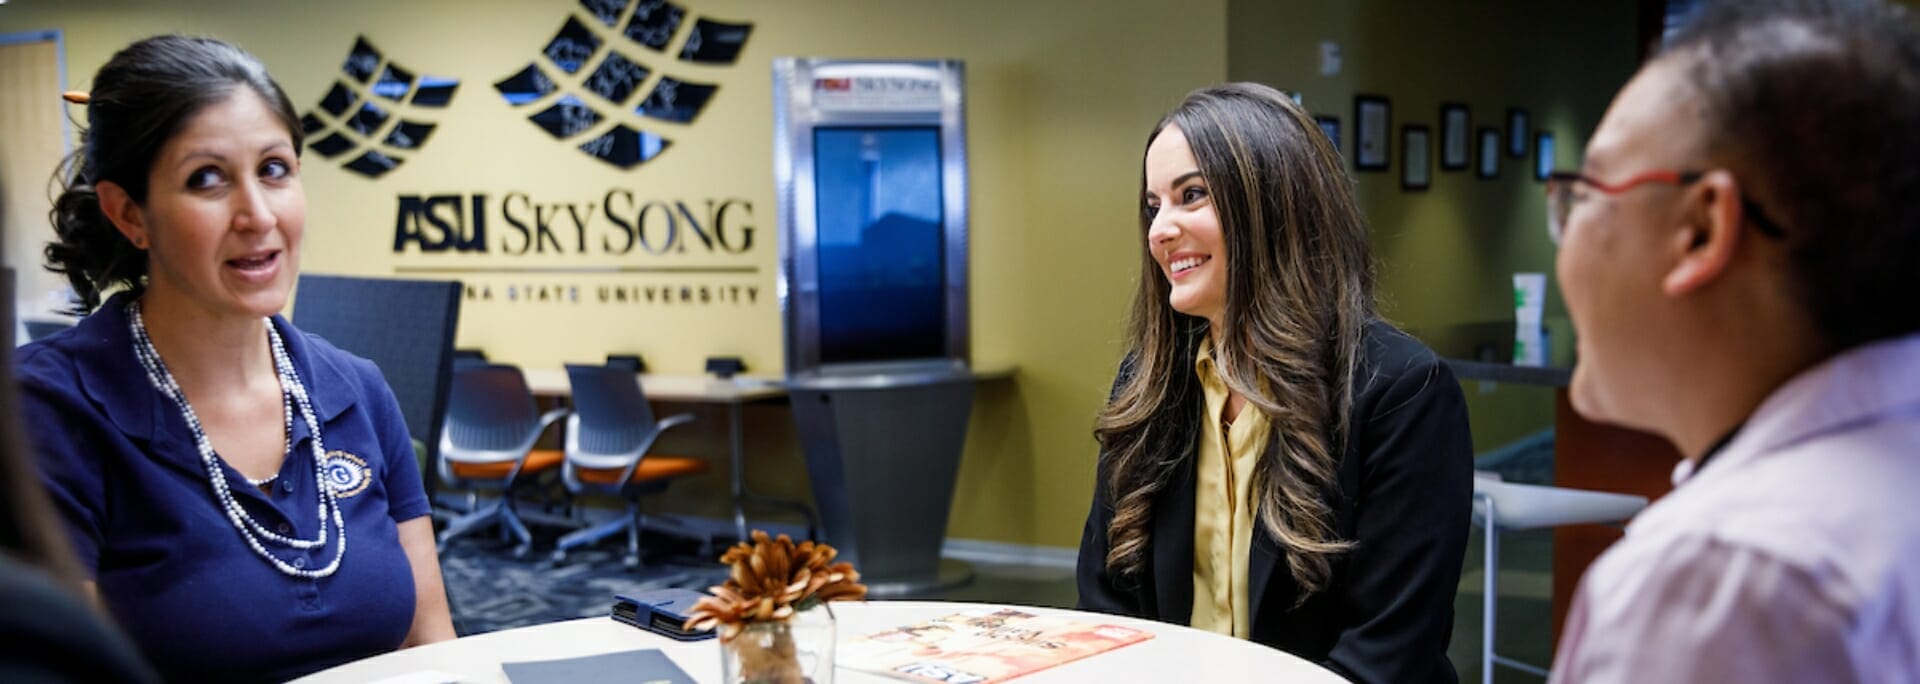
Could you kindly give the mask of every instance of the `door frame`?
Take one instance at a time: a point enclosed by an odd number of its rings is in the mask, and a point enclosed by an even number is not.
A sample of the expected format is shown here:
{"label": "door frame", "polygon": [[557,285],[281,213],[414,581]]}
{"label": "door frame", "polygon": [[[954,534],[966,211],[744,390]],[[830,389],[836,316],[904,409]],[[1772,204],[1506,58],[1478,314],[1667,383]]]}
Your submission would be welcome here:
{"label": "door frame", "polygon": [[[70,84],[64,38],[64,32],[60,29],[43,29],[8,33],[0,33],[0,46],[7,46],[47,41],[53,42],[55,47],[59,86],[64,90]],[[70,115],[61,117],[62,127],[62,157],[72,153],[74,142],[73,121]]]}

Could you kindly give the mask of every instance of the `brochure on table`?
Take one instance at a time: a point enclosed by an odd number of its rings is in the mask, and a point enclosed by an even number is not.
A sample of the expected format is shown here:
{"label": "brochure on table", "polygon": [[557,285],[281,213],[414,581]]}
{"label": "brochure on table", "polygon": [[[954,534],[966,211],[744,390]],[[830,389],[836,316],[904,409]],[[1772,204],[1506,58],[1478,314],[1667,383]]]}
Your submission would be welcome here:
{"label": "brochure on table", "polygon": [[978,609],[942,617],[842,642],[836,661],[839,666],[915,681],[949,684],[983,684],[1003,681],[1151,639],[1154,634],[1140,629],[1035,614],[1017,609]]}

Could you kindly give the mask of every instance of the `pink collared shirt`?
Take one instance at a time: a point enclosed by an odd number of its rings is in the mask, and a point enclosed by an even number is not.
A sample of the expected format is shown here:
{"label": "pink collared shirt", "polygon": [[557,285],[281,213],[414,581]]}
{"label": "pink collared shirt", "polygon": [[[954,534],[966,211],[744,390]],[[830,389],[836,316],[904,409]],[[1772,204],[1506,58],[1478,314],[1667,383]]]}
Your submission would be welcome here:
{"label": "pink collared shirt", "polygon": [[1675,469],[1675,490],[1640,514],[1584,576],[1563,630],[1552,682],[1655,684],[1661,682],[1920,682],[1920,334],[1852,349],[1796,376],[1766,399],[1730,443],[1696,474],[1687,461]]}

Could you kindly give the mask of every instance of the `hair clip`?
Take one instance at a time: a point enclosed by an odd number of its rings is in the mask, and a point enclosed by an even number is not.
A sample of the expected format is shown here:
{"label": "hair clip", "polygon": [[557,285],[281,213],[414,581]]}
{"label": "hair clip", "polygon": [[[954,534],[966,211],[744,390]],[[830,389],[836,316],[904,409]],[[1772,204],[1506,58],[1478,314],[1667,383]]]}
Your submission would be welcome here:
{"label": "hair clip", "polygon": [[90,94],[82,91],[68,91],[62,94],[62,98],[67,102],[75,104],[88,104],[90,100]]}

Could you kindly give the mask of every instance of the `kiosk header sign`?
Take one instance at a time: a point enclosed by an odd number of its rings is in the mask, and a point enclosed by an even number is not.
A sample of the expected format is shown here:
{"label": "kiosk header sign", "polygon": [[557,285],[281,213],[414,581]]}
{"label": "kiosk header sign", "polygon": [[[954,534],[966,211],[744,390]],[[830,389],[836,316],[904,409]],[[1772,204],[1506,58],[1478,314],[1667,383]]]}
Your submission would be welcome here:
{"label": "kiosk header sign", "polygon": [[939,112],[944,106],[945,82],[935,74],[925,74],[923,69],[909,69],[897,74],[875,73],[879,68],[867,68],[865,74],[849,73],[836,77],[816,74],[813,80],[813,105],[817,112]]}

